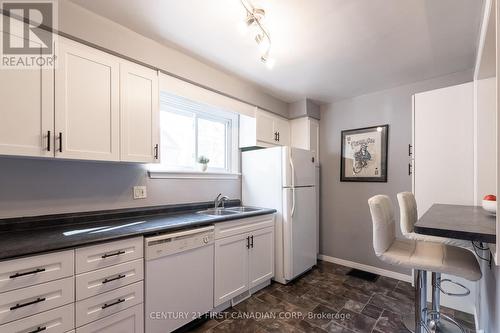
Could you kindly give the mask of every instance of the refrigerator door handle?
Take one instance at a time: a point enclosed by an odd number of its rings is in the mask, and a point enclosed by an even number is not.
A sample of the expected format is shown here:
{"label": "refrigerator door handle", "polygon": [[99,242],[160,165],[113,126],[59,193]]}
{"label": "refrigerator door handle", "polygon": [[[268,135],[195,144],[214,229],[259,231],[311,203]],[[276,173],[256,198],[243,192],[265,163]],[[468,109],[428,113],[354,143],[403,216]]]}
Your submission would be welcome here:
{"label": "refrigerator door handle", "polygon": [[291,155],[289,161],[291,168],[291,177],[292,195],[292,201],[291,216],[293,217],[294,215],[296,202],[295,197],[295,170],[293,161],[291,157]]}

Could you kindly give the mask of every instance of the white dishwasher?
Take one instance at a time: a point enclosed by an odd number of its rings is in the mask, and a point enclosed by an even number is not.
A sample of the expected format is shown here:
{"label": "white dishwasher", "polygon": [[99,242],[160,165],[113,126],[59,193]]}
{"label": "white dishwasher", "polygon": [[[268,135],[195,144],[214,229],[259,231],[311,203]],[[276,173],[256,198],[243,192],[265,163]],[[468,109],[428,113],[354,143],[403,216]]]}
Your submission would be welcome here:
{"label": "white dishwasher", "polygon": [[145,278],[145,328],[147,333],[165,333],[170,332],[186,324],[213,309],[214,255],[214,227],[210,226],[145,238],[145,257],[146,261]]}

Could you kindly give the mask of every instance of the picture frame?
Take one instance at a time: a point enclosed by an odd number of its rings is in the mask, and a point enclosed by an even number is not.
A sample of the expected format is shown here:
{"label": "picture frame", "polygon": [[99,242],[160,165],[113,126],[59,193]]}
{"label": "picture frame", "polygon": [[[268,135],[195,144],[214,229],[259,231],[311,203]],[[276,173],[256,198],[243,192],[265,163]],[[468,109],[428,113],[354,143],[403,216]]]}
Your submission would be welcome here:
{"label": "picture frame", "polygon": [[387,182],[388,162],[388,144],[389,124],[381,125],[341,131],[341,173],[340,182]]}

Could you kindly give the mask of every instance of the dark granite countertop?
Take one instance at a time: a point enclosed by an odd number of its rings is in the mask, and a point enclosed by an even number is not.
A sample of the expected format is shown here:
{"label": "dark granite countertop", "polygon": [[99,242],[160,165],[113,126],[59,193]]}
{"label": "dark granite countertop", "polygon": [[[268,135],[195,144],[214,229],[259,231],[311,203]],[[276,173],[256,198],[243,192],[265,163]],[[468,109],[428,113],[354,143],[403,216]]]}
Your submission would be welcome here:
{"label": "dark granite countertop", "polygon": [[[67,214],[0,220],[0,260],[8,259],[45,252],[70,248],[123,238],[145,235],[152,235],[165,232],[211,224],[249,217],[275,213],[277,210],[263,208],[256,211],[219,216],[203,215],[196,212],[210,207],[214,203],[200,203],[202,204],[165,206],[140,209],[129,209],[83,213]],[[233,201],[230,206],[239,205],[239,201]]]}
{"label": "dark granite countertop", "polygon": [[476,206],[450,205],[446,204],[435,204],[415,223],[415,232],[422,234],[436,236],[474,241],[479,241],[492,244],[496,244],[496,217],[482,209],[482,207]]}

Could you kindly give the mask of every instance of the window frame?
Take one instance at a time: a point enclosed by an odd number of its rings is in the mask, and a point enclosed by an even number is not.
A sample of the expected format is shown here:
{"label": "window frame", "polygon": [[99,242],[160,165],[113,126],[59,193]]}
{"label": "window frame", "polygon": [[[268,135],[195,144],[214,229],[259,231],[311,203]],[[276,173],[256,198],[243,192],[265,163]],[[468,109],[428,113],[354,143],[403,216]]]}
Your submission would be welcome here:
{"label": "window frame", "polygon": [[[148,166],[149,174],[150,178],[208,178],[217,179],[221,178],[228,179],[239,178],[239,114],[189,99],[184,97],[171,94],[167,92],[160,91],[160,112],[168,112],[177,113],[181,115],[193,115],[194,119],[194,149],[195,159],[192,167],[171,167],[161,163],[162,157],[160,153],[160,162]],[[199,138],[198,123],[199,119],[217,122],[224,124],[226,133],[225,146],[225,168],[220,168],[208,167],[207,171],[203,172],[197,168],[197,162],[199,146]],[[160,128],[160,144],[162,144],[161,129]]]}

